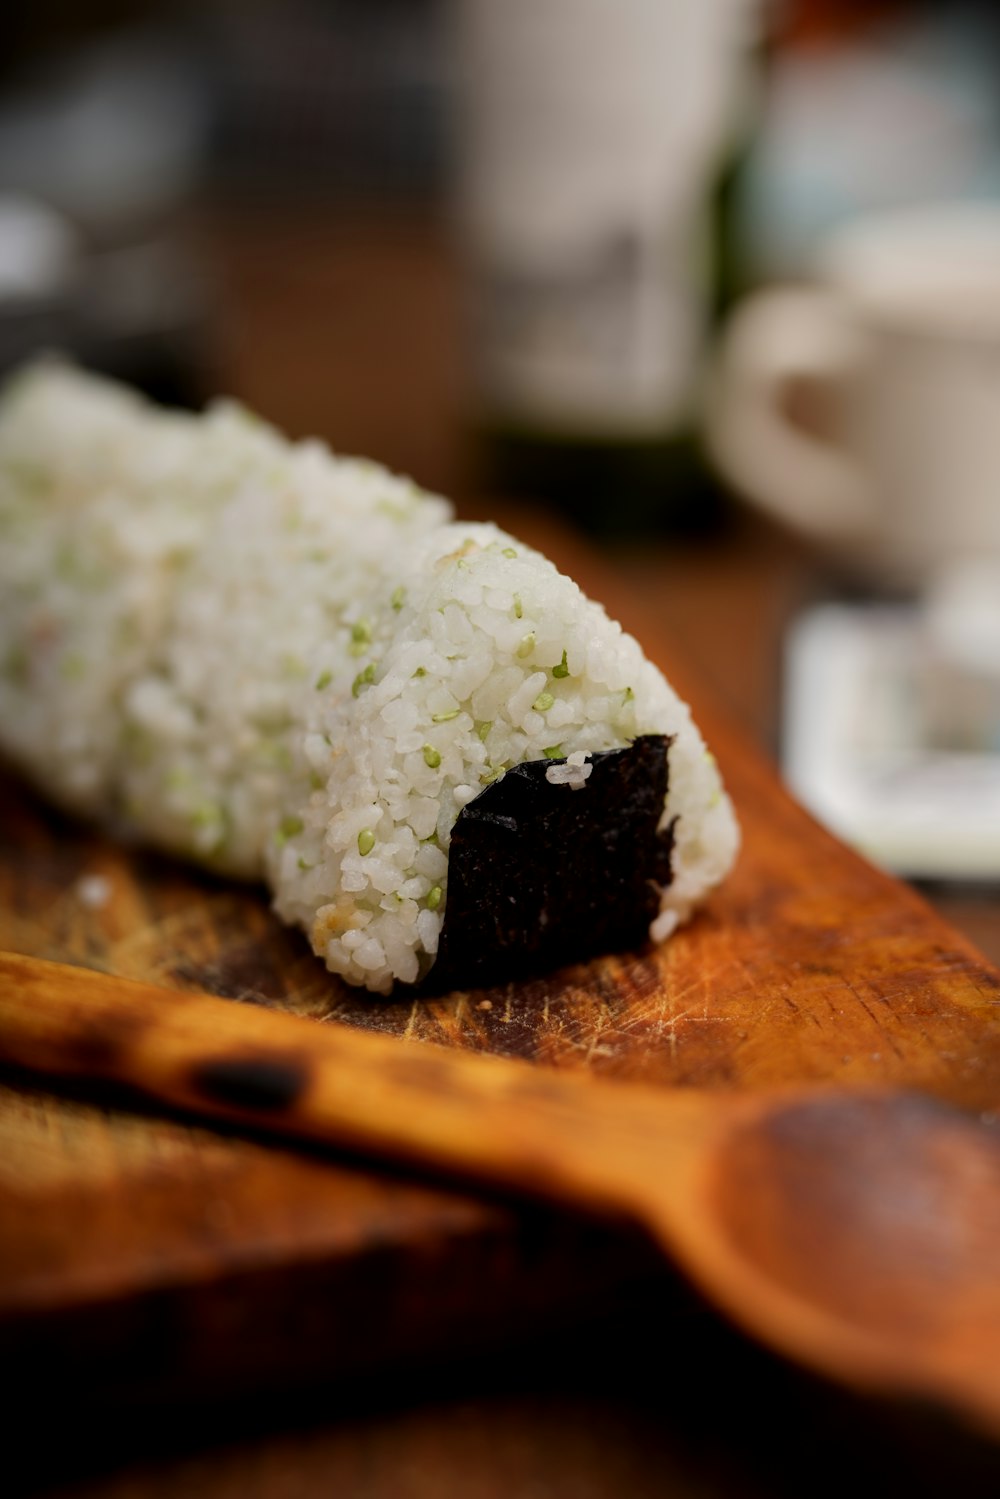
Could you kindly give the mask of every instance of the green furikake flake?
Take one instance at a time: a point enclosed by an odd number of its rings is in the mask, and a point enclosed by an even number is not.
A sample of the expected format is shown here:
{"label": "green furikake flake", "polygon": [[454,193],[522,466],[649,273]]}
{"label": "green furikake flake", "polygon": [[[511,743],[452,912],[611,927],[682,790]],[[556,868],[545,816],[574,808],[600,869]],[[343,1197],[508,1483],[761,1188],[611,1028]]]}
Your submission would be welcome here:
{"label": "green furikake flake", "polygon": [[480,740],[484,743],[493,725],[493,721],[482,721],[475,724],[475,731]]}
{"label": "green furikake flake", "polygon": [[363,686],[371,684],[374,680],[375,672],[375,668],[374,663],[369,663],[356,677],[352,685],[352,696],[356,698],[358,697]]}
{"label": "green furikake flake", "polygon": [[427,908],[432,911],[437,909],[440,904],[443,893],[441,885],[435,885],[429,890],[426,901]]}
{"label": "green furikake flake", "polygon": [[293,761],[289,747],[285,744],[272,744],[261,748],[269,752],[262,756],[264,763],[270,763],[282,771],[288,771],[292,769]]}
{"label": "green furikake flake", "polygon": [[371,852],[375,845],[375,836],[372,830],[368,829],[364,829],[359,832],[357,840],[358,851],[361,856],[366,856]]}
{"label": "green furikake flake", "polygon": [[423,757],[426,765],[431,769],[435,769],[439,767],[441,763],[441,755],[431,744],[425,743],[423,747]]}
{"label": "green furikake flake", "polygon": [[560,663],[552,668],[552,677],[559,679],[566,678],[569,674],[569,670],[567,662],[567,653],[565,649],[562,654],[562,658]]}
{"label": "green furikake flake", "polygon": [[555,700],[552,693],[546,690],[540,693],[536,698],[532,704],[532,708],[536,711],[543,713],[552,707]]}
{"label": "green furikake flake", "polygon": [[40,495],[51,488],[52,481],[49,475],[40,467],[27,463],[17,463],[9,461],[5,466],[12,480],[24,491],[36,495]]}
{"label": "green furikake flake", "polygon": [[397,612],[402,609],[406,595],[406,590],[401,584],[393,592],[391,596],[390,603],[393,610]]}
{"label": "green furikake flake", "polygon": [[512,547],[506,547],[502,549],[502,556],[513,559],[518,556],[516,549]]}
{"label": "green furikake flake", "polygon": [[563,747],[560,743],[551,746],[543,748],[543,754],[546,758],[555,759],[563,757]]}
{"label": "green furikake flake", "polygon": [[17,684],[23,684],[27,681],[29,674],[29,660],[27,651],[22,645],[11,646],[3,668],[4,674],[12,681]]}
{"label": "green furikake flake", "polygon": [[288,839],[302,832],[304,825],[300,817],[291,815],[283,818],[274,836],[276,844],[281,847],[286,843]]}
{"label": "green furikake flake", "polygon": [[350,651],[352,655],[362,655],[371,643],[372,635],[370,623],[363,619],[354,623],[351,628],[351,640]]}
{"label": "green furikake flake", "polygon": [[189,820],[194,828],[215,834],[217,845],[224,839],[226,829],[226,814],[224,809],[220,804],[212,802],[206,802],[193,809],[189,815]]}
{"label": "green furikake flake", "polygon": [[627,686],[623,695],[623,704],[633,701],[635,695],[633,689],[629,686]]}
{"label": "green furikake flake", "polygon": [[332,680],[332,670],[326,669],[320,674],[315,683],[315,690],[322,690],[329,686]]}
{"label": "green furikake flake", "polygon": [[442,723],[454,720],[458,716],[460,709],[456,709],[432,715],[432,723]]}
{"label": "green furikake flake", "polygon": [[65,680],[77,680],[86,674],[86,660],[79,652],[68,652],[61,660],[59,669],[61,677]]}
{"label": "green furikake flake", "polygon": [[530,655],[534,648],[536,639],[534,631],[529,631],[521,640],[516,650],[516,654],[518,658],[523,659]]}
{"label": "green furikake flake", "polygon": [[523,615],[523,605],[519,594],[514,594],[513,599],[513,610],[516,618],[520,619]]}
{"label": "green furikake flake", "polygon": [[420,678],[426,676],[427,672],[423,666],[418,666],[413,673],[413,678]]}

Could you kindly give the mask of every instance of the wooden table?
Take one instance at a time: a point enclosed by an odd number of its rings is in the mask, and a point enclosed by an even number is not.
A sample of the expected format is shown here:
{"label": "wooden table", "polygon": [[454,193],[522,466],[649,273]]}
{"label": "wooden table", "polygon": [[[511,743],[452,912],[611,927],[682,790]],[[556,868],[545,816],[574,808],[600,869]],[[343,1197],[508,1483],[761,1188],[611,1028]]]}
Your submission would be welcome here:
{"label": "wooden table", "polygon": [[[348,1231],[363,1218],[365,1279],[341,1256],[340,1305],[331,1324],[353,1339],[350,1358],[324,1363],[306,1282],[260,1285],[258,1345],[208,1282],[200,1316],[179,1323],[164,1306],[161,1367],[203,1371],[190,1383],[144,1388],[134,1331],[120,1316],[75,1327],[76,1347],[95,1350],[92,1381],[84,1367],[67,1385],[58,1351],[66,1349],[65,1323],[57,1323],[48,1366],[44,1346],[23,1349],[26,1375],[4,1439],[25,1490],[112,1499],[304,1499],[315,1494],[430,1499],[644,1499],[842,1494],[865,1479],[912,1494],[997,1492],[1000,1459],[935,1416],[874,1406],[822,1384],[756,1349],[710,1313],[637,1236],[364,1172],[352,1177]],[[742,866],[702,919],[671,945],[675,989],[642,1051],[600,1012],[624,973],[660,992],[646,962],[608,965],[595,988],[576,987],[579,1021],[555,1041],[544,989],[476,1016],[447,1000],[410,1024],[405,1015],[386,1019],[417,1037],[540,1054],[549,1063],[677,1084],[765,1086],[786,1076],[881,1077],[911,1082],[985,1110],[1000,1096],[999,975],[919,898],[840,850],[783,797],[758,749],[773,750],[778,686],[778,644],[787,617],[820,585],[793,545],[742,517],[711,544],[605,554],[537,511],[504,505],[502,518],[539,544],[637,634],[695,705],[717,751],[748,833]],[[454,280],[439,233],[396,219],[256,222],[237,215],[206,219],[201,229],[220,269],[219,381],[294,432],[321,431],[340,449],[369,452],[437,487],[458,493],[465,514],[497,505],[475,500],[463,479]],[[67,959],[280,999],[298,985],[313,994],[293,948],[261,980],[252,953],[274,953],[275,937],[258,898],[212,887],[211,922],[192,916],[185,874],[159,864],[140,873],[86,831],[55,821],[8,786],[8,827],[35,851],[28,882],[7,875],[3,920],[22,946]],[[33,1171],[47,1162],[62,1184],[67,1151],[79,1148],[68,1120],[86,1118],[93,1142],[115,1130],[118,1151],[146,1129],[140,1116],[54,1113],[21,1083],[16,1126],[32,1135]],[[156,918],[93,926],[61,898],[68,868],[106,867]],[[291,1233],[297,1204],[322,1191],[318,1161],[258,1161],[259,1183],[279,1173]],[[387,1267],[402,1213],[410,1255],[426,1224],[419,1278],[408,1295]],[[955,907],[954,915],[1000,958],[996,900]],[[128,1197],[118,1200],[122,1218],[82,1226],[78,1263],[87,1262],[87,1242],[121,1247]],[[197,952],[192,971],[164,971],[163,923],[173,922],[174,950]],[[269,1350],[271,1363],[240,1374],[226,1348]],[[171,1152],[191,1152],[188,1138],[163,1145],[163,1191],[169,1192]],[[206,1172],[241,1145],[205,1145]],[[131,1361],[112,1388],[116,1337]],[[136,1212],[148,1210],[148,1172],[132,1200]],[[206,967],[205,931],[216,933],[216,968]],[[679,1003],[685,975],[703,987]],[[635,1021],[635,994],[614,1013]],[[159,934],[153,942],[129,941],[139,928]],[[355,1010],[337,1011],[348,1023],[367,1023]],[[232,1232],[223,1220],[214,1225],[219,1244]]]}

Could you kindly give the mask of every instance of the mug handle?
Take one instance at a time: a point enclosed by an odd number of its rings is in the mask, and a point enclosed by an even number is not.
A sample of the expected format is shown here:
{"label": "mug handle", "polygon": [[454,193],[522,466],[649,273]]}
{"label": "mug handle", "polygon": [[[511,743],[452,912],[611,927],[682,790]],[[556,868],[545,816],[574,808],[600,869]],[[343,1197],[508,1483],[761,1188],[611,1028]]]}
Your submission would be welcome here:
{"label": "mug handle", "polygon": [[819,289],[789,288],[755,293],[731,316],[709,383],[706,424],[708,444],[725,478],[773,517],[824,544],[854,548],[874,539],[875,509],[861,468],[842,448],[811,433],[795,419],[789,398],[796,384],[805,381],[836,391],[857,370],[867,354],[863,332],[851,326],[835,296]]}

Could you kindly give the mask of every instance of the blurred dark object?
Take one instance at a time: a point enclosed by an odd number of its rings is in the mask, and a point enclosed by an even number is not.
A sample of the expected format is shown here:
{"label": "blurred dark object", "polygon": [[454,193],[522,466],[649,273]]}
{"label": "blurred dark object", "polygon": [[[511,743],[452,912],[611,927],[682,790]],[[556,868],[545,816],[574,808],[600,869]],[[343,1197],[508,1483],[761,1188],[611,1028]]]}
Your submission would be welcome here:
{"label": "blurred dark object", "polygon": [[217,0],[203,11],[214,77],[215,125],[210,165],[214,184],[230,193],[277,198],[436,197],[443,181],[446,151],[444,98],[448,87],[444,0],[283,0]]}
{"label": "blurred dark object", "polygon": [[207,340],[209,299],[206,275],[196,256],[179,235],[159,235],[98,249],[90,248],[67,219],[36,200],[0,195],[0,378],[40,354],[58,353],[128,383],[167,404],[198,406],[208,397]]}
{"label": "blurred dark object", "polygon": [[209,276],[194,248],[179,235],[126,245],[93,257],[87,268],[78,324],[78,358],[87,366],[134,385],[155,400],[172,405],[201,407],[214,393],[208,346],[212,296]]}
{"label": "blurred dark object", "polygon": [[76,275],[79,252],[78,237],[65,218],[32,198],[10,195],[0,198],[0,370],[9,369],[41,348],[59,346],[67,332],[68,302]]}
{"label": "blurred dark object", "polygon": [[21,69],[6,75],[0,102],[0,190],[35,197],[66,217],[88,241],[100,245],[148,234],[170,222],[199,186],[210,119],[208,83],[192,33],[161,19],[142,28],[99,30],[64,50],[53,47],[27,52]]}
{"label": "blurred dark object", "polygon": [[698,435],[691,430],[667,438],[620,438],[550,434],[481,425],[474,435],[480,484],[495,493],[543,500],[594,537],[635,539],[657,533],[703,536],[713,533],[724,516],[725,494],[709,470]]}
{"label": "blurred dark object", "polygon": [[442,0],[254,0],[172,5],[115,0],[83,5],[43,0],[36,6],[14,5],[0,75],[0,194],[31,200],[37,213],[59,221],[74,245],[57,274],[27,295],[0,287],[0,371],[46,349],[61,349],[94,368],[132,382],[161,400],[199,405],[226,376],[210,364],[211,321],[223,311],[228,288],[202,256],[203,238],[188,232],[209,200],[239,201],[269,214],[294,201],[333,205],[347,217],[359,201],[426,203],[437,195],[443,175],[446,69]]}
{"label": "blurred dark object", "polygon": [[210,113],[205,79],[193,33],[185,28],[183,7],[172,18],[155,5],[42,6],[15,10],[0,99],[0,374],[40,353],[55,351],[130,383],[166,402],[199,405],[208,393],[206,343],[211,281],[185,228],[185,216],[200,180]]}
{"label": "blurred dark object", "polygon": [[[0,87],[9,87],[12,80],[19,83],[26,71],[72,54],[104,37],[119,34],[153,18],[162,17],[166,10],[161,0],[74,0],[7,0],[4,9],[4,44],[0,56]],[[191,14],[195,7],[183,0],[176,0],[171,9],[175,15]]]}

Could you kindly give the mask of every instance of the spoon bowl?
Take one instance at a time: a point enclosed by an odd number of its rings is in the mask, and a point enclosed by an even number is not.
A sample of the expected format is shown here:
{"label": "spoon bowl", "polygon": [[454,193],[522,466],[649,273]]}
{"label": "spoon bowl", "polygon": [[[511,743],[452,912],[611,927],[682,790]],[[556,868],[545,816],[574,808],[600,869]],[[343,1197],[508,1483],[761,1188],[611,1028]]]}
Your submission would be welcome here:
{"label": "spoon bowl", "polygon": [[[730,1127],[704,1160],[703,1223],[711,1223],[712,1243],[673,1244],[691,1274],[750,1331],[851,1384],[944,1400],[996,1431],[1000,1409],[1000,1132],[929,1097],[904,1092],[804,1093],[748,1100],[751,1108],[732,1109]],[[677,1215],[671,1208],[662,1220],[662,1238],[677,1234]]]}

